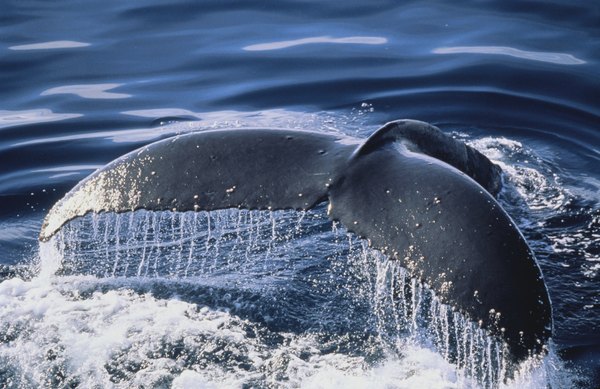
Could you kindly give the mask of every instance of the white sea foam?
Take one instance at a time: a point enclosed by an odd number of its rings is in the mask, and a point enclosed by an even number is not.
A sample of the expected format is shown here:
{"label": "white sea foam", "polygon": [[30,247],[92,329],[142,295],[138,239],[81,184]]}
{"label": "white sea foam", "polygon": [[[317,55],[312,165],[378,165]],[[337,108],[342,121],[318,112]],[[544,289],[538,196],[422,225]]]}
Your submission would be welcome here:
{"label": "white sea foam", "polygon": [[[17,278],[0,283],[0,335],[12,341],[0,344],[0,361],[6,366],[2,378],[15,386],[66,385],[129,387],[170,385],[174,387],[307,387],[441,388],[544,387],[556,370],[546,357],[525,362],[512,380],[508,375],[503,346],[476,326],[437,301],[431,292],[411,278],[406,271],[336,225],[333,230],[321,228],[326,217],[320,210],[308,213],[228,210],[204,214],[134,213],[136,217],[106,214],[86,217],[65,228],[56,238],[41,246],[38,276],[28,282]],[[314,272],[315,254],[328,259],[321,271]],[[289,315],[299,315],[297,325],[279,328]],[[295,290],[304,302],[285,302]],[[120,233],[130,236],[130,240],[115,237]],[[316,242],[324,242],[320,247],[310,247]],[[302,308],[313,300],[320,303]]]}
{"label": "white sea foam", "polygon": [[530,149],[526,148],[521,142],[504,138],[486,137],[468,143],[482,152],[501,167],[509,182],[508,182],[525,201],[528,207],[534,210],[556,210],[563,206],[567,200],[568,192],[559,184],[557,175],[553,173],[544,160]]}
{"label": "white sea foam", "polygon": [[251,333],[263,331],[260,327],[224,311],[195,305],[174,299],[158,299],[149,294],[139,294],[124,286],[106,291],[94,290],[94,283],[110,288],[110,282],[104,284],[90,277],[58,278],[52,283],[14,279],[0,283],[0,315],[4,335],[9,334],[15,339],[0,346],[0,359],[12,372],[12,376],[3,378],[10,384],[23,387],[54,383],[77,383],[85,387],[96,385],[122,387],[145,385],[150,386],[171,382],[174,387],[212,386],[217,387],[240,387],[243,383],[256,382],[308,387],[326,387],[338,383],[372,384],[382,388],[395,382],[398,387],[420,382],[439,387],[457,384],[452,366],[432,351],[415,346],[405,349],[409,357],[401,360],[392,358],[372,368],[362,358],[334,352],[322,355],[317,338],[307,334],[281,333],[282,341],[269,347]]}
{"label": "white sea foam", "polygon": [[[240,387],[244,384],[254,384],[258,386],[324,388],[345,386],[383,388],[479,388],[479,384],[431,349],[405,339],[398,346],[402,354],[391,354],[373,365],[362,356],[333,351],[324,352],[319,336],[312,334],[278,333],[279,340],[271,345],[260,337],[271,335],[265,328],[222,310],[200,306],[173,298],[167,299],[157,298],[148,293],[141,294],[117,281],[113,284],[90,277],[56,278],[52,283],[11,279],[0,284],[0,317],[3,336],[13,338],[0,346],[3,380],[10,386],[18,387],[57,386],[75,384],[85,387],[132,387],[170,385],[174,387]],[[549,378],[547,366],[537,364],[501,388],[545,387]]]}

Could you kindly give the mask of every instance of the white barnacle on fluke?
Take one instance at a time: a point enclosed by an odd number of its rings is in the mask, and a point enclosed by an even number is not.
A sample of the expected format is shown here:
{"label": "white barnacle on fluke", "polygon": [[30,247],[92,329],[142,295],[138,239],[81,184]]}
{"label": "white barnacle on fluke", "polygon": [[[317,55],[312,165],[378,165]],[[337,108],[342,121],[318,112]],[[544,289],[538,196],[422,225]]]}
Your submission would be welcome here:
{"label": "white barnacle on fluke", "polygon": [[[465,313],[471,321],[503,339],[516,360],[521,360],[533,352],[543,352],[537,341],[545,343],[551,334],[551,308],[540,270],[531,251],[510,218],[494,198],[501,185],[499,168],[477,151],[426,123],[408,120],[387,123],[366,140],[345,136],[306,131],[238,128],[191,133],[159,141],[124,156],[83,180],[49,211],[40,234],[40,240],[47,241],[67,222],[88,212],[124,212],[142,208],[151,211],[168,210],[206,212],[226,209],[273,210],[291,209],[305,211],[327,201],[327,214],[357,236],[366,239],[373,248],[394,254],[411,275],[429,285],[436,295],[443,296],[446,303]],[[492,309],[503,314],[493,316]],[[433,204],[438,212],[430,212]]]}

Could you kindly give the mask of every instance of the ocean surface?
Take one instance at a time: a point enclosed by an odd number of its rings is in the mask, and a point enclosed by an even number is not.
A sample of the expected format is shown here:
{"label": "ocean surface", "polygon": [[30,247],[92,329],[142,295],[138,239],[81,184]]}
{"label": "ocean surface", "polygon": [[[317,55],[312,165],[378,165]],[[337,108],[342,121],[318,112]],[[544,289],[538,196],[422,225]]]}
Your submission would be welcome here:
{"label": "ocean surface", "polygon": [[[298,1],[26,1],[6,0],[0,15],[0,388],[78,387],[301,388],[600,388],[600,3],[589,1]],[[366,137],[384,123],[401,117],[427,121],[477,148],[503,168],[505,185],[498,199],[523,232],[537,256],[553,304],[554,332],[547,355],[510,368],[493,342],[467,322],[462,329],[444,327],[445,309],[393,262],[366,247],[365,243],[327,219],[323,206],[309,212],[228,210],[208,213],[138,212],[119,215],[90,215],[70,223],[51,244],[40,244],[37,239],[43,218],[50,207],[84,177],[128,151],[172,135],[215,128],[254,127],[295,128]],[[471,343],[451,353],[455,336]]]}

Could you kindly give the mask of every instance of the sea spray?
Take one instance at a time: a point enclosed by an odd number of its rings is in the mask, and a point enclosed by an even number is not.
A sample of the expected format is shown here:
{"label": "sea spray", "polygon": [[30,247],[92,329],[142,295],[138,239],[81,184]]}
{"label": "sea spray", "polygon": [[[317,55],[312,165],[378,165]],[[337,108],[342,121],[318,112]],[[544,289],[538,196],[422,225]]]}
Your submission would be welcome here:
{"label": "sea spray", "polygon": [[[240,357],[231,355],[217,360],[212,368],[220,373],[202,378],[211,381],[223,373],[235,377],[235,382],[265,382],[259,372],[263,363],[272,364],[273,385],[314,386],[315,381],[306,377],[322,376],[325,371],[317,369],[305,371],[305,363],[334,354],[343,360],[336,374],[326,376],[336,382],[369,382],[369,375],[379,368],[407,364],[413,354],[431,350],[449,365],[436,372],[441,387],[512,387],[536,377],[548,378],[546,358],[533,358],[520,366],[512,366],[503,342],[489,335],[475,323],[441,303],[427,287],[411,276],[396,262],[369,248],[366,242],[349,233],[341,226],[329,222],[322,209],[311,212],[224,210],[186,213],[136,211],[128,215],[89,215],[71,222],[48,243],[42,244],[40,275],[48,277],[53,273],[62,286],[71,279],[90,281],[92,297],[99,286],[104,294],[117,287],[116,294],[125,288],[126,299],[149,296],[187,301],[192,307],[205,304],[246,321],[253,332],[266,331],[269,334],[252,347],[266,347],[261,341],[276,337],[277,351],[266,352],[265,359],[257,365],[247,364],[248,375],[233,368],[223,368]],[[298,355],[289,348],[290,339],[315,339],[320,345],[333,344],[334,348],[312,347]],[[198,368],[191,365],[183,369],[165,367],[170,381],[179,375]],[[116,365],[110,368],[128,379],[139,374],[138,370],[129,374]],[[295,367],[295,358],[300,358],[301,367]],[[183,346],[185,353],[198,353]],[[408,377],[395,377],[399,384]],[[242,347],[238,354],[251,353]],[[186,380],[195,375],[185,373]]]}

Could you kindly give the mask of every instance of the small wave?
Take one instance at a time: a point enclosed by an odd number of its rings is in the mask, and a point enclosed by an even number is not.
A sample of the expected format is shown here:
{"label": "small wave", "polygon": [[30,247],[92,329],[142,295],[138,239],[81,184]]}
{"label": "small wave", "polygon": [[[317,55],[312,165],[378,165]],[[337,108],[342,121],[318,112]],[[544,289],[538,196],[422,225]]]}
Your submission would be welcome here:
{"label": "small wave", "polygon": [[35,50],[44,50],[65,49],[78,48],[90,46],[90,43],[74,41],[66,40],[61,40],[59,41],[52,41],[21,45],[17,45],[9,47],[10,50],[20,51]]}
{"label": "small wave", "polygon": [[56,113],[49,109],[34,109],[32,110],[10,111],[4,110],[0,110],[0,128],[17,126],[35,123],[41,123],[65,120],[84,116],[81,114]]}
{"label": "small wave", "polygon": [[132,97],[128,94],[111,92],[108,91],[119,87],[123,84],[113,83],[107,83],[105,84],[92,84],[70,85],[61,86],[48,89],[42,92],[41,96],[55,95],[58,94],[73,94],[83,98],[92,99],[122,99]]}
{"label": "small wave", "polygon": [[373,45],[381,45],[387,43],[387,39],[383,37],[361,36],[354,36],[338,38],[334,38],[329,36],[320,36],[318,37],[313,37],[290,40],[256,44],[245,46],[242,50],[249,51],[265,51],[278,50],[302,45],[313,44],[321,44],[325,43],[332,44],[350,44]]}
{"label": "small wave", "polygon": [[510,47],[496,46],[459,46],[457,47],[442,47],[432,50],[432,53],[437,54],[480,54],[501,55],[523,59],[531,60],[563,65],[578,65],[585,64],[586,62],[570,54],[549,52],[539,52],[522,50]]}

